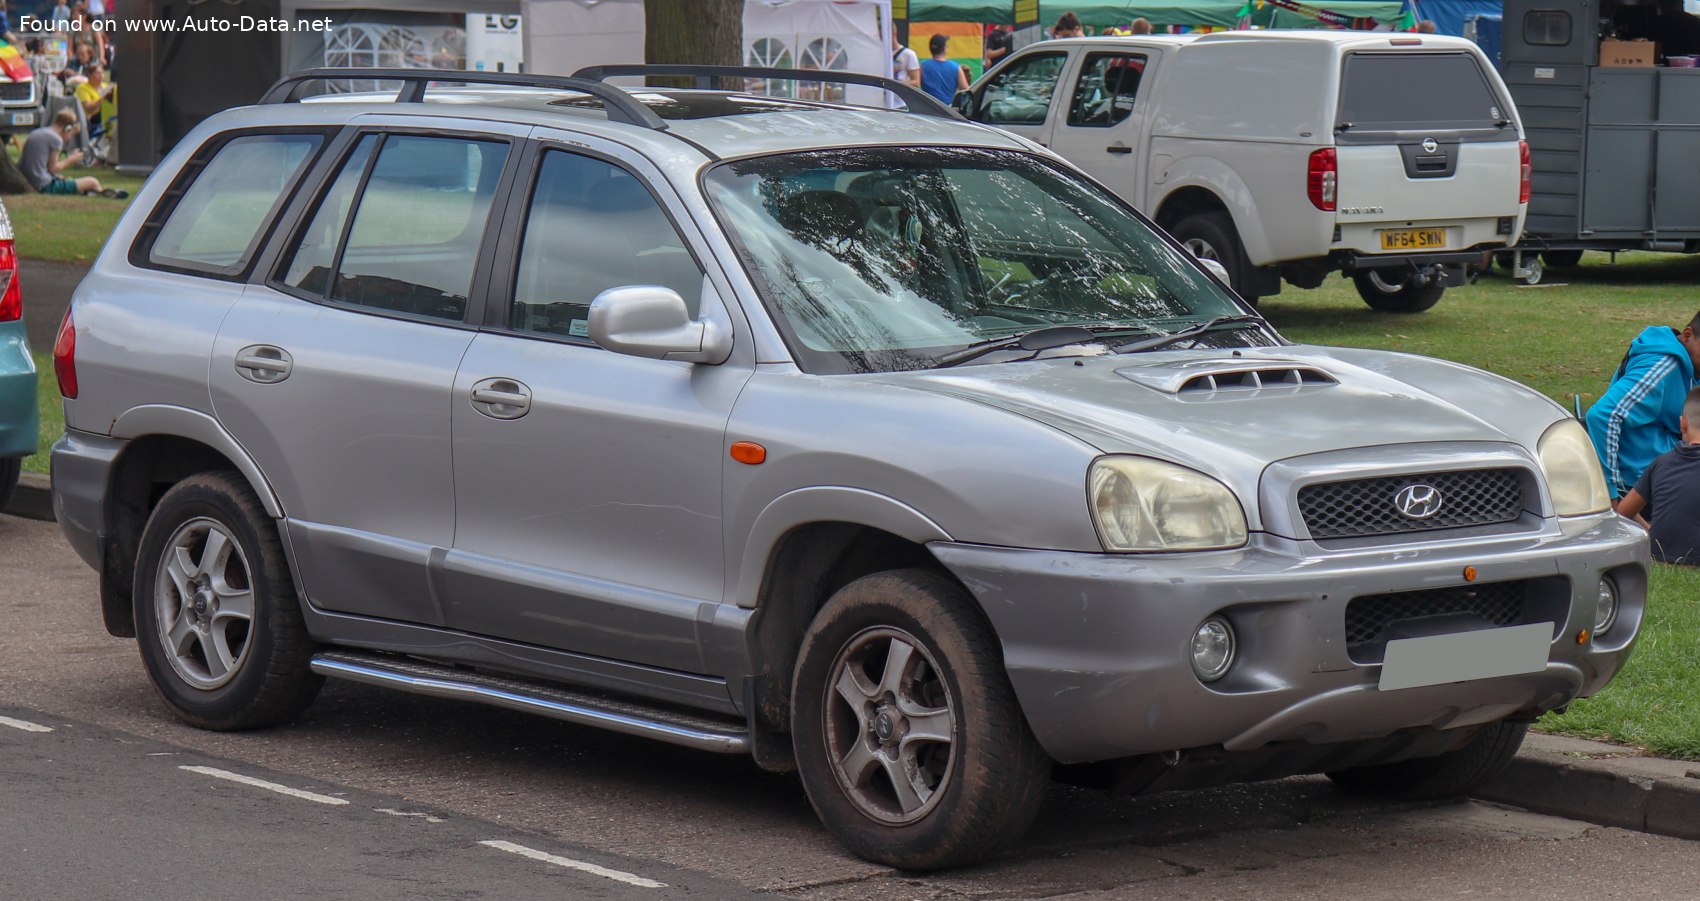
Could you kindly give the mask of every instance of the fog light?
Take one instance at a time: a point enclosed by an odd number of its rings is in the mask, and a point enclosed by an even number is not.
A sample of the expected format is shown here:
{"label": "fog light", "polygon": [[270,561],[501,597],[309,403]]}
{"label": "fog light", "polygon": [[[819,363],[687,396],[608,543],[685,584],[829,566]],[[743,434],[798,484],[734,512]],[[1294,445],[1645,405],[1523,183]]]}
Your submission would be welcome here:
{"label": "fog light", "polygon": [[1600,579],[1594,627],[1593,631],[1596,636],[1605,633],[1614,625],[1618,612],[1620,603],[1617,588],[1613,580],[1608,576]]}
{"label": "fog light", "polygon": [[1233,664],[1235,652],[1235,637],[1232,629],[1226,620],[1220,617],[1212,617],[1198,627],[1191,645],[1191,663],[1197,677],[1204,682],[1213,682],[1221,678]]}

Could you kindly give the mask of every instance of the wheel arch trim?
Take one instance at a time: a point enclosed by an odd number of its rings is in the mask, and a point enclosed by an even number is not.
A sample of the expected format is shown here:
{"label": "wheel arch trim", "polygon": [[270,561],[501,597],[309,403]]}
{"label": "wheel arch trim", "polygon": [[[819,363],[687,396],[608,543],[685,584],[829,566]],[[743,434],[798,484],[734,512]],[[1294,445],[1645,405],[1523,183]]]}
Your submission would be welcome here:
{"label": "wheel arch trim", "polygon": [[242,446],[211,416],[189,408],[172,405],[143,405],[128,409],[114,421],[110,437],[131,440],[156,435],[168,435],[197,441],[214,449],[232,461],[257,494],[267,514],[275,519],[284,518],[284,509],[274,490],[255,462]]}

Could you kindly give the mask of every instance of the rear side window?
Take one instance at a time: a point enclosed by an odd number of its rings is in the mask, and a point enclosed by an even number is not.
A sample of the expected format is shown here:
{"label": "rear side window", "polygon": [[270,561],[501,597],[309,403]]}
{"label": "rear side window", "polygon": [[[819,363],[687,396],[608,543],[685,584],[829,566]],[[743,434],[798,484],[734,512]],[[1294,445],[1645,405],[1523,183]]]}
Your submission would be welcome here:
{"label": "rear side window", "polygon": [[1095,53],[1087,56],[1076,83],[1068,120],[1068,125],[1086,127],[1108,127],[1120,123],[1132,113],[1146,62],[1145,54],[1121,54]]}
{"label": "rear side window", "polygon": [[464,320],[477,258],[486,234],[491,204],[510,149],[506,142],[413,135],[366,136],[355,147],[301,235],[282,277],[283,285],[303,295],[357,307],[456,322]]}
{"label": "rear side window", "polygon": [[259,134],[233,138],[207,156],[198,155],[188,165],[190,181],[184,186],[174,186],[164,200],[163,222],[158,212],[141,234],[148,266],[222,276],[236,276],[245,270],[261,239],[262,233],[325,139],[319,134]]}
{"label": "rear side window", "polygon": [[1489,129],[1498,127],[1507,117],[1483,70],[1472,55],[1460,53],[1353,53],[1346,57],[1338,121],[1341,140],[1349,140],[1352,132],[1383,131]]}

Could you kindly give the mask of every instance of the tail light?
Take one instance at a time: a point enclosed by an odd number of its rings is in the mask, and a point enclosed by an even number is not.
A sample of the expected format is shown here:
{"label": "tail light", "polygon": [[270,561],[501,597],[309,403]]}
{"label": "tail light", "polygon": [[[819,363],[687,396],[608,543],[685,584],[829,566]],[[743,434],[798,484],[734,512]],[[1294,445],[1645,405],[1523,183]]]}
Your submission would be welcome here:
{"label": "tail light", "polygon": [[17,260],[13,240],[0,240],[0,322],[20,320],[22,314],[21,297],[21,288],[17,270]]}
{"label": "tail light", "polygon": [[1532,163],[1530,147],[1526,141],[1520,141],[1520,178],[1519,203],[1526,203],[1530,201],[1532,181]]}
{"label": "tail light", "polygon": [[1317,208],[1324,211],[1335,211],[1337,203],[1337,158],[1335,148],[1324,148],[1312,152],[1309,158],[1307,191],[1310,202]]}
{"label": "tail light", "polygon": [[54,368],[61,395],[66,398],[75,399],[78,395],[78,386],[75,362],[75,330],[71,312],[67,309],[55,341],[53,352]]}

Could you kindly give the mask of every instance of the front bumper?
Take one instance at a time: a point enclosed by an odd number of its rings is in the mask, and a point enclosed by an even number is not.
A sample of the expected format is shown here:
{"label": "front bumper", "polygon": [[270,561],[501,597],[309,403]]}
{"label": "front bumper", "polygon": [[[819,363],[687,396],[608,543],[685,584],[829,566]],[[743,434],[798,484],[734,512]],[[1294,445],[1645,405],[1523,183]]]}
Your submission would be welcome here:
{"label": "front bumper", "polygon": [[[975,595],[1002,639],[1007,670],[1033,732],[1053,759],[1078,763],[1218,745],[1228,751],[1249,751],[1279,742],[1326,743],[1369,740],[1412,729],[1444,730],[1539,714],[1596,692],[1620,670],[1634,642],[1645,610],[1649,554],[1646,533],[1628,521],[1609,514],[1577,521],[1552,521],[1544,531],[1503,538],[1428,542],[1353,552],[1322,551],[1317,545],[1260,535],[1244,550],[1192,554],[1120,555],[1023,550],[951,543],[933,543],[932,552]],[[1465,566],[1474,566],[1479,584],[1529,579],[1568,579],[1569,595],[1543,672],[1383,692],[1377,687],[1380,665],[1354,663],[1346,650],[1345,605],[1358,596],[1466,585]],[[1207,616],[1226,615],[1240,640],[1237,661],[1225,678],[1206,687],[1192,672],[1187,651],[1195,629]],[[1622,605],[1617,623],[1605,634],[1579,645],[1576,632],[1593,625],[1599,577],[1609,571],[1618,583]]]}
{"label": "front bumper", "polygon": [[38,450],[39,417],[37,403],[37,374],[22,321],[0,323],[0,457],[21,457],[33,454]]}

